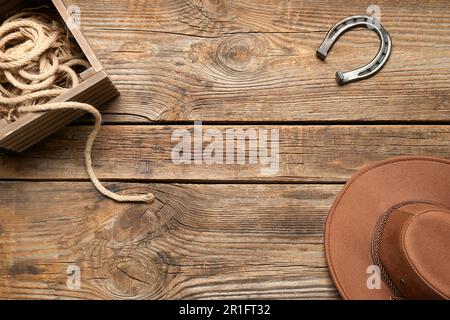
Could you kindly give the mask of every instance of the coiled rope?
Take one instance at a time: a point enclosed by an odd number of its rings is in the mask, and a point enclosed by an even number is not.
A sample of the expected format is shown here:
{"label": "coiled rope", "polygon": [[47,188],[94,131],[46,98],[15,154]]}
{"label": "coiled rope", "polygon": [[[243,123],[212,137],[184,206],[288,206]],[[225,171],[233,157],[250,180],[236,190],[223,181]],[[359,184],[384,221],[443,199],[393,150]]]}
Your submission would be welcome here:
{"label": "coiled rope", "polygon": [[106,189],[95,175],[92,164],[92,147],[102,125],[102,117],[100,112],[89,104],[74,102],[51,103],[50,101],[61,94],[66,90],[76,87],[80,82],[79,71],[90,67],[89,62],[85,60],[81,51],[71,38],[70,33],[62,24],[48,14],[38,12],[34,10],[28,10],[15,15],[4,21],[0,28],[0,117],[12,122],[17,120],[21,113],[42,112],[57,110],[80,110],[90,113],[95,119],[95,125],[87,141],[84,154],[87,173],[90,179],[98,191],[105,196],[119,202],[151,202],[156,198],[151,194],[131,196],[117,194]]}

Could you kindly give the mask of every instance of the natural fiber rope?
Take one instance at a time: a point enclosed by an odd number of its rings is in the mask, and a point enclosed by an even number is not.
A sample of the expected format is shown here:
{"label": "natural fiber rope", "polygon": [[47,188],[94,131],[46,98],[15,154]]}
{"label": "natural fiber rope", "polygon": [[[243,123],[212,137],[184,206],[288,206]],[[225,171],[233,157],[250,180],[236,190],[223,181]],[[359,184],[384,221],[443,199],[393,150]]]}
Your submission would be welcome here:
{"label": "natural fiber rope", "polygon": [[156,198],[151,194],[131,196],[117,194],[106,189],[95,175],[92,164],[92,147],[101,127],[102,121],[101,113],[91,105],[75,102],[69,102],[51,103],[50,101],[65,91],[79,85],[78,68],[90,68],[89,62],[84,59],[78,47],[70,40],[70,32],[60,23],[47,14],[43,14],[31,9],[8,18],[0,27],[0,118],[4,118],[8,121],[15,121],[23,113],[52,111],[57,110],[78,110],[87,112],[95,117],[95,126],[88,138],[85,150],[85,162],[88,175],[94,185],[100,193],[118,202],[151,202]]}
{"label": "natural fiber rope", "polygon": [[64,109],[70,109],[86,111],[95,117],[95,126],[88,138],[84,154],[85,156],[85,162],[88,174],[91,180],[98,191],[107,197],[119,202],[149,202],[155,199],[152,194],[148,194],[136,196],[129,196],[119,195],[108,190],[103,186],[96,176],[93,169],[91,155],[94,142],[101,128],[102,116],[98,110],[90,105],[76,102],[65,102],[61,103],[50,103],[37,106],[21,107],[17,108],[19,113],[35,112],[50,111]]}

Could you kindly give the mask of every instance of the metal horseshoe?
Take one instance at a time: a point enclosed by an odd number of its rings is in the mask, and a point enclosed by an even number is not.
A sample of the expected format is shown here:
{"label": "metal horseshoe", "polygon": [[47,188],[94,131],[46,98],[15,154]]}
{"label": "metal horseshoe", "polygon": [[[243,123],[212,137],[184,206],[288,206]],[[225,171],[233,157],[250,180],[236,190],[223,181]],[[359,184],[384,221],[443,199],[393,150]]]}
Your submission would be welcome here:
{"label": "metal horseshoe", "polygon": [[376,32],[379,38],[381,43],[379,51],[375,58],[367,65],[352,71],[345,72],[337,71],[336,78],[339,84],[342,85],[352,82],[362,80],[371,77],[381,70],[385,64],[387,62],[392,51],[392,40],[390,35],[386,29],[374,18],[366,16],[352,16],[337,23],[329,32],[316,53],[321,60],[325,60],[329,51],[342,34],[354,28],[361,27],[365,27]]}

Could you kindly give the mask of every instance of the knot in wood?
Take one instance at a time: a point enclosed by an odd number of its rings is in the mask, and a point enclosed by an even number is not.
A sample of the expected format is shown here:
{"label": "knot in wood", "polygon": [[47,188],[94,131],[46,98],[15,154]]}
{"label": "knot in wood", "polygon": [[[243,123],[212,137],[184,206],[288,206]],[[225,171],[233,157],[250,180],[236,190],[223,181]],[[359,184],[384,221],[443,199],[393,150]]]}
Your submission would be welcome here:
{"label": "knot in wood", "polygon": [[[112,250],[104,248],[96,252],[101,255],[94,257],[100,267],[96,270],[100,286],[103,286],[108,297],[112,299],[157,299],[161,297],[166,286],[168,267],[169,267],[168,258],[163,252],[159,252],[143,247],[130,246],[119,250]],[[103,261],[109,261],[105,265]]]}
{"label": "knot in wood", "polygon": [[236,35],[226,38],[217,46],[216,56],[217,62],[220,67],[227,72],[235,72],[256,73],[263,64],[264,51],[266,51],[266,47],[263,41],[257,35]]}

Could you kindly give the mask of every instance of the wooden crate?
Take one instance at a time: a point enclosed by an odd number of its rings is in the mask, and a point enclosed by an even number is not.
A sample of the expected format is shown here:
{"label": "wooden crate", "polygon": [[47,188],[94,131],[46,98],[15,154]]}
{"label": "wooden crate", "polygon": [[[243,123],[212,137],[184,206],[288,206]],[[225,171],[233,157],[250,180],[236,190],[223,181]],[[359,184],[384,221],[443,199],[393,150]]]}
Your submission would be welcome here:
{"label": "wooden crate", "polygon": [[[76,101],[90,104],[97,107],[115,97],[119,94],[85,38],[73,19],[66,6],[62,0],[41,1],[25,0],[0,0],[0,17],[5,17],[10,11],[17,11],[25,7],[42,6],[44,3],[54,7],[70,30],[75,40],[83,52],[91,67],[80,75],[82,81],[79,85],[65,92],[51,101],[52,102]],[[19,152],[23,151],[83,115],[83,112],[70,110],[60,110],[48,112],[24,114],[16,122],[8,122],[5,120],[0,120],[0,148],[12,151]]]}

